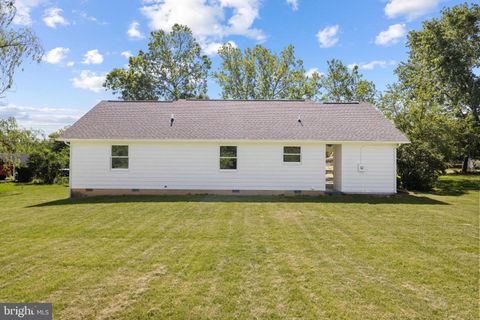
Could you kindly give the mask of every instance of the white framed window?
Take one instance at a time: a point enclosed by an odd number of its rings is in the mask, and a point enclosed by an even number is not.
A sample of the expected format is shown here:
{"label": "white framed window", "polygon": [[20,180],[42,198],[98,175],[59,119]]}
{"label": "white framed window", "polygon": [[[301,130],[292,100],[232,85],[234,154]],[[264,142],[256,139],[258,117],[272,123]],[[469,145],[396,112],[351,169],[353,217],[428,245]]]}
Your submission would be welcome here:
{"label": "white framed window", "polygon": [[221,170],[236,170],[237,168],[237,146],[220,146],[219,166]]}
{"label": "white framed window", "polygon": [[112,145],[111,148],[111,169],[128,169],[129,167],[129,149],[128,145]]}
{"label": "white framed window", "polygon": [[284,146],[283,149],[283,162],[286,163],[300,163],[301,161],[301,147],[299,146]]}

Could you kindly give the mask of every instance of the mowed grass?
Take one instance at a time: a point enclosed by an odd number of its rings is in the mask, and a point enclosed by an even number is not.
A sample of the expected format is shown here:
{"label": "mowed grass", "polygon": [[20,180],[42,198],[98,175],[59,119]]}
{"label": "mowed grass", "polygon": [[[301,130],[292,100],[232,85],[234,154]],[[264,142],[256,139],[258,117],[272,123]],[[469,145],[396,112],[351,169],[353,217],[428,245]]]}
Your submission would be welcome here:
{"label": "mowed grass", "polygon": [[480,177],[448,176],[441,179],[439,191],[428,194],[399,195],[392,198],[367,196],[328,196],[309,198],[187,196],[183,197],[105,197],[69,200],[66,187],[0,184],[0,302],[53,302],[54,319],[184,319],[350,319],[479,319],[479,201]]}

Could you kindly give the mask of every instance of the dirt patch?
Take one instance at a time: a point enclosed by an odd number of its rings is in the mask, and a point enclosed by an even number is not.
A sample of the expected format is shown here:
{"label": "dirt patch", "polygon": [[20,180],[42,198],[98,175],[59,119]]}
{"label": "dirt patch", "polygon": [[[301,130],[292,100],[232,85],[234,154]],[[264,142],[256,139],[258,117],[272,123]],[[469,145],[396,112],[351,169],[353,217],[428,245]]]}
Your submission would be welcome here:
{"label": "dirt patch", "polygon": [[103,309],[99,311],[95,318],[98,319],[110,319],[136,301],[140,295],[144,293],[149,288],[149,284],[151,281],[159,276],[166,274],[167,270],[165,266],[159,265],[153,270],[145,274],[134,280],[129,282],[127,289],[113,296]]}
{"label": "dirt patch", "polygon": [[294,221],[299,218],[303,216],[303,214],[301,211],[295,210],[280,209],[275,211],[274,217],[280,221],[284,222],[288,221],[289,222]]}

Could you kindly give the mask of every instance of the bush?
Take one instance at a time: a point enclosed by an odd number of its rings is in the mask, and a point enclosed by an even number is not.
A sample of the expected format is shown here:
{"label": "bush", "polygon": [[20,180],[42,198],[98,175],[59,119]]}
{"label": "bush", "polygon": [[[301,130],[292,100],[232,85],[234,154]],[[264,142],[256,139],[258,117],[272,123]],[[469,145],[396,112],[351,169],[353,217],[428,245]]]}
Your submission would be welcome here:
{"label": "bush", "polygon": [[446,168],[446,166],[442,156],[425,143],[421,142],[411,142],[413,143],[400,146],[397,153],[397,166],[398,174],[400,175],[402,187],[408,190],[412,190],[427,191],[432,189],[439,176]]}
{"label": "bush", "polygon": [[64,166],[64,160],[59,154],[47,150],[39,152],[35,152],[30,155],[26,165],[33,171],[34,177],[43,181],[43,183],[50,184],[54,183],[55,179],[59,175],[60,171]]}
{"label": "bush", "polygon": [[67,186],[69,185],[69,177],[64,176],[60,176],[60,175],[56,177],[54,181],[55,184]]}
{"label": "bush", "polygon": [[18,182],[26,183],[32,181],[34,175],[33,171],[30,167],[26,166],[16,167],[17,175],[16,177]]}

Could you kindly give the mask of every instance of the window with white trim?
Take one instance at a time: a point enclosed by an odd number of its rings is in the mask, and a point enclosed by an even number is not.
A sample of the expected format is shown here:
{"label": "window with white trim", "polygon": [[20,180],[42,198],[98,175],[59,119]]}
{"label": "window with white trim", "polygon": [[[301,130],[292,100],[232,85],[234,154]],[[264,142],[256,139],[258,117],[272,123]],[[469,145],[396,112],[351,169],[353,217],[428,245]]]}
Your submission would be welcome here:
{"label": "window with white trim", "polygon": [[128,169],[129,167],[129,150],[128,145],[112,145],[111,150],[111,168],[114,169]]}
{"label": "window with white trim", "polygon": [[236,170],[237,168],[237,147],[235,146],[220,146],[220,161],[219,165],[221,170]]}
{"label": "window with white trim", "polygon": [[299,146],[284,146],[283,149],[283,162],[288,163],[300,163],[301,161],[301,147]]}

